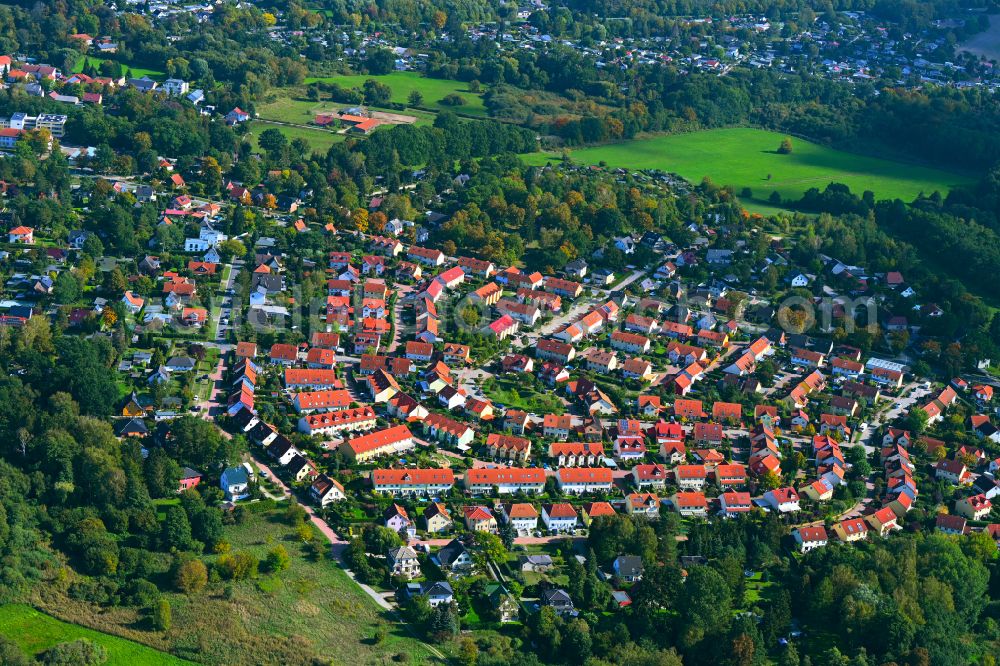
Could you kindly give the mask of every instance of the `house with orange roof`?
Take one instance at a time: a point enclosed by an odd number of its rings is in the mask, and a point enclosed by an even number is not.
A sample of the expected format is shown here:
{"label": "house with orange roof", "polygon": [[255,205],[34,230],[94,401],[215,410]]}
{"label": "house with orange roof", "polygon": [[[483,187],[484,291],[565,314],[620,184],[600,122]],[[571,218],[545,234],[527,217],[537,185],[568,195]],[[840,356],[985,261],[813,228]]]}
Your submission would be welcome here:
{"label": "house with orange roof", "polygon": [[626,514],[633,516],[641,516],[652,520],[659,517],[660,498],[654,493],[632,493],[626,496],[625,500]]}
{"label": "house with orange roof", "polygon": [[723,402],[719,401],[713,404],[712,420],[715,421],[730,424],[736,424],[740,422],[742,418],[742,405],[738,403]]}
{"label": "house with orange roof", "polygon": [[495,459],[499,458],[505,460],[522,463],[526,462],[530,456],[531,450],[531,442],[526,438],[516,436],[497,433],[492,433],[487,436],[486,446],[490,456]]}
{"label": "house with orange roof", "polygon": [[793,535],[801,553],[805,553],[828,544],[828,536],[825,527],[821,525],[819,526],[806,526],[798,528],[793,531]]}
{"label": "house with orange roof", "polygon": [[746,492],[741,492],[730,491],[722,493],[719,497],[720,513],[726,517],[734,517],[740,514],[748,513],[753,509],[753,505],[750,493]]}
{"label": "house with orange roof", "polygon": [[702,401],[691,399],[677,399],[674,404],[673,408],[674,416],[677,418],[687,419],[691,420],[705,418],[707,415],[703,408]]}
{"label": "house with orange roof", "polygon": [[539,516],[539,512],[532,504],[523,502],[519,503],[505,503],[500,505],[500,512],[504,522],[509,523],[518,536],[529,536],[536,530]]}
{"label": "house with orange roof", "polygon": [[131,291],[125,291],[122,300],[123,304],[124,303],[126,310],[133,314],[137,314],[144,307],[144,299]]}
{"label": "house with orange roof", "polygon": [[414,445],[413,435],[406,425],[399,425],[373,432],[345,441],[340,447],[346,458],[353,463],[363,463],[381,456],[390,455],[396,455],[413,449]]}
{"label": "house with orange roof", "polygon": [[654,395],[639,395],[637,399],[637,409],[642,416],[649,418],[657,418],[663,408],[660,396]]}
{"label": "house with orange roof", "polygon": [[686,491],[680,491],[671,496],[670,501],[675,511],[684,517],[707,517],[708,511],[708,503],[704,494],[700,492]]}
{"label": "house with orange roof", "polygon": [[545,525],[547,530],[551,533],[572,533],[576,528],[578,520],[578,516],[575,509],[571,504],[563,502],[543,505],[542,510],[542,520]]}
{"label": "house with orange roof", "polygon": [[590,502],[582,505],[580,514],[581,520],[585,526],[589,527],[592,521],[597,518],[603,516],[611,516],[616,515],[614,508],[607,502]]}
{"label": "house with orange roof", "polygon": [[573,468],[562,468],[557,470],[556,477],[560,490],[567,494],[581,494],[595,492],[608,492],[612,489],[613,481],[611,469],[605,468],[590,468],[577,467]]}
{"label": "house with orange roof", "polygon": [[473,506],[465,506],[463,510],[466,527],[469,531],[476,532],[486,532],[494,534],[498,533],[498,527],[496,519],[487,507],[479,505]]}
{"label": "house with orange roof", "polygon": [[535,494],[543,491],[545,484],[545,470],[541,468],[517,468],[500,467],[496,468],[475,468],[467,470],[464,475],[464,485],[471,494],[490,494],[495,491],[501,494],[510,494],[521,492],[528,494]]}
{"label": "house with orange roof", "polygon": [[868,536],[868,526],[864,519],[857,518],[842,521],[835,524],[833,529],[839,541],[847,543],[866,540]]}
{"label": "house with orange roof", "polygon": [[31,227],[23,226],[18,226],[11,229],[8,233],[8,243],[30,244],[34,244],[34,231]]}
{"label": "house with orange roof", "polygon": [[890,507],[886,506],[871,514],[865,517],[865,519],[869,526],[870,530],[876,533],[880,536],[884,536],[895,529],[900,529],[897,520],[897,516]]}

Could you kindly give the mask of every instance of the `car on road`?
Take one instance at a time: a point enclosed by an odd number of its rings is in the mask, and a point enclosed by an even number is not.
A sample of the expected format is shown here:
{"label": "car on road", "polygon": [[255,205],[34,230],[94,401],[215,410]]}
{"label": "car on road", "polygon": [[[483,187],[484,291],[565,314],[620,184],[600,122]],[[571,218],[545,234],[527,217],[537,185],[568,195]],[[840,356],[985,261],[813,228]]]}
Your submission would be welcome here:
{"label": "car on road", "polygon": [[868,424],[866,423],[861,423],[859,426],[859,431],[861,432],[865,432],[868,428]]}

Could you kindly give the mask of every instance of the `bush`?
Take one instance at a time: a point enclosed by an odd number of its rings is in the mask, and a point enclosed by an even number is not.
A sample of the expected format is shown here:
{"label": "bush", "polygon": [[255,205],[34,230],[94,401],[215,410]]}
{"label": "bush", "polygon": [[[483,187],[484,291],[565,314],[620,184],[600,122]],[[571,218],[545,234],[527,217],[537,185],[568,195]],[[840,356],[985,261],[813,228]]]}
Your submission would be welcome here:
{"label": "bush", "polygon": [[40,659],[41,663],[51,666],[97,666],[104,663],[107,659],[107,654],[103,647],[86,639],[79,639],[74,641],[57,644],[45,652]]}
{"label": "bush", "polygon": [[450,93],[440,100],[440,104],[447,106],[460,106],[465,105],[466,101],[463,97],[455,93]]}
{"label": "bush", "polygon": [[195,593],[204,588],[208,580],[208,573],[207,568],[201,560],[191,559],[181,564],[177,568],[174,580],[175,585],[178,590],[187,594]]}
{"label": "bush", "polygon": [[215,565],[220,574],[223,579],[237,581],[246,579],[256,577],[258,572],[259,563],[256,557],[248,553],[228,553],[219,557]]}
{"label": "bush", "polygon": [[129,583],[127,590],[129,602],[135,606],[146,607],[152,607],[157,601],[160,595],[159,591],[155,585],[149,581],[144,579],[136,579]]}
{"label": "bush", "polygon": [[286,549],[281,545],[279,545],[269,551],[263,563],[266,571],[273,573],[277,573],[285,570],[289,567],[291,559]]}
{"label": "bush", "polygon": [[172,621],[172,611],[169,602],[165,599],[160,599],[158,603],[154,607],[152,620],[155,628],[160,631],[165,631],[170,628]]}

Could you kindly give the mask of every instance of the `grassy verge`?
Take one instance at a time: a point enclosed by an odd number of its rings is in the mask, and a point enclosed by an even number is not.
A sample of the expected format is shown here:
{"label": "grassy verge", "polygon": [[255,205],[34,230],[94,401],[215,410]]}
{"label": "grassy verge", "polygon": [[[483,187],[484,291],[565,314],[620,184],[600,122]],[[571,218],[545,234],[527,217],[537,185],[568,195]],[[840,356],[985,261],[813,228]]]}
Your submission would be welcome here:
{"label": "grassy verge", "polygon": [[[633,169],[658,169],[676,173],[695,183],[708,176],[719,185],[732,185],[739,196],[744,188],[751,189],[752,197],[742,197],[755,212],[767,213],[775,209],[767,200],[776,191],[783,200],[797,200],[809,187],[824,189],[831,181],[845,184],[858,195],[867,190],[873,191],[877,200],[899,198],[910,202],[921,192],[928,194],[936,190],[945,193],[953,187],[971,182],[971,177],[964,174],[840,151],[794,137],[792,154],[780,154],[776,151],[784,136],[778,133],[750,128],[729,128],[672,135],[659,135],[607,145],[570,151],[571,160],[584,164],[596,164]],[[522,156],[527,163],[540,164],[558,160],[558,155],[535,153]]]}
{"label": "grassy verge", "polygon": [[14,641],[22,650],[34,656],[60,643],[81,639],[87,639],[102,646],[107,652],[109,658],[105,663],[110,666],[170,666],[193,663],[135,642],[58,620],[29,606],[17,604],[0,606],[0,634]]}

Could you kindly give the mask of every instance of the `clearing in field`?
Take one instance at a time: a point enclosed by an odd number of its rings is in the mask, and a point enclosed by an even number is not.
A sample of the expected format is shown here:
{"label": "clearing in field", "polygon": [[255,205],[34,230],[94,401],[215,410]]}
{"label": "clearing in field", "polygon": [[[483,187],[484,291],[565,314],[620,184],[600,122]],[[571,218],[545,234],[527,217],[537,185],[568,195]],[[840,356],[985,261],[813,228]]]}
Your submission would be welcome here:
{"label": "clearing in field", "polygon": [[27,605],[9,604],[0,607],[0,634],[12,640],[25,652],[34,656],[60,643],[81,639],[87,639],[104,647],[107,652],[109,666],[179,666],[193,663],[128,640],[58,620]]}
{"label": "clearing in field", "polygon": [[[462,115],[485,116],[486,112],[481,95],[469,91],[467,84],[457,81],[424,77],[417,72],[396,72],[383,75],[343,75],[327,77],[310,77],[305,79],[306,84],[316,82],[337,83],[346,88],[362,87],[366,80],[373,79],[389,86],[392,90],[391,102],[407,105],[410,93],[415,90],[419,91],[424,98],[420,108],[437,111],[450,110]],[[462,105],[452,107],[439,102],[449,94],[456,94],[466,102]]]}
{"label": "clearing in field", "polygon": [[[706,175],[719,185],[732,185],[738,196],[747,187],[753,196],[740,198],[757,203],[759,208],[766,204],[773,192],[778,192],[784,202],[798,200],[806,190],[815,187],[822,190],[831,182],[846,184],[853,193],[860,195],[866,190],[872,191],[877,199],[900,199],[911,202],[921,192],[928,194],[936,190],[944,194],[953,187],[971,182],[971,177],[954,172],[850,153],[826,147],[798,138],[792,138],[793,148],[791,154],[779,154],[777,150],[785,135],[751,128],[730,128],[673,135],[663,135],[571,151],[570,155],[573,162],[637,169],[657,169],[675,173],[696,184]],[[540,164],[558,160],[558,156],[542,153],[522,155],[527,163]]]}

